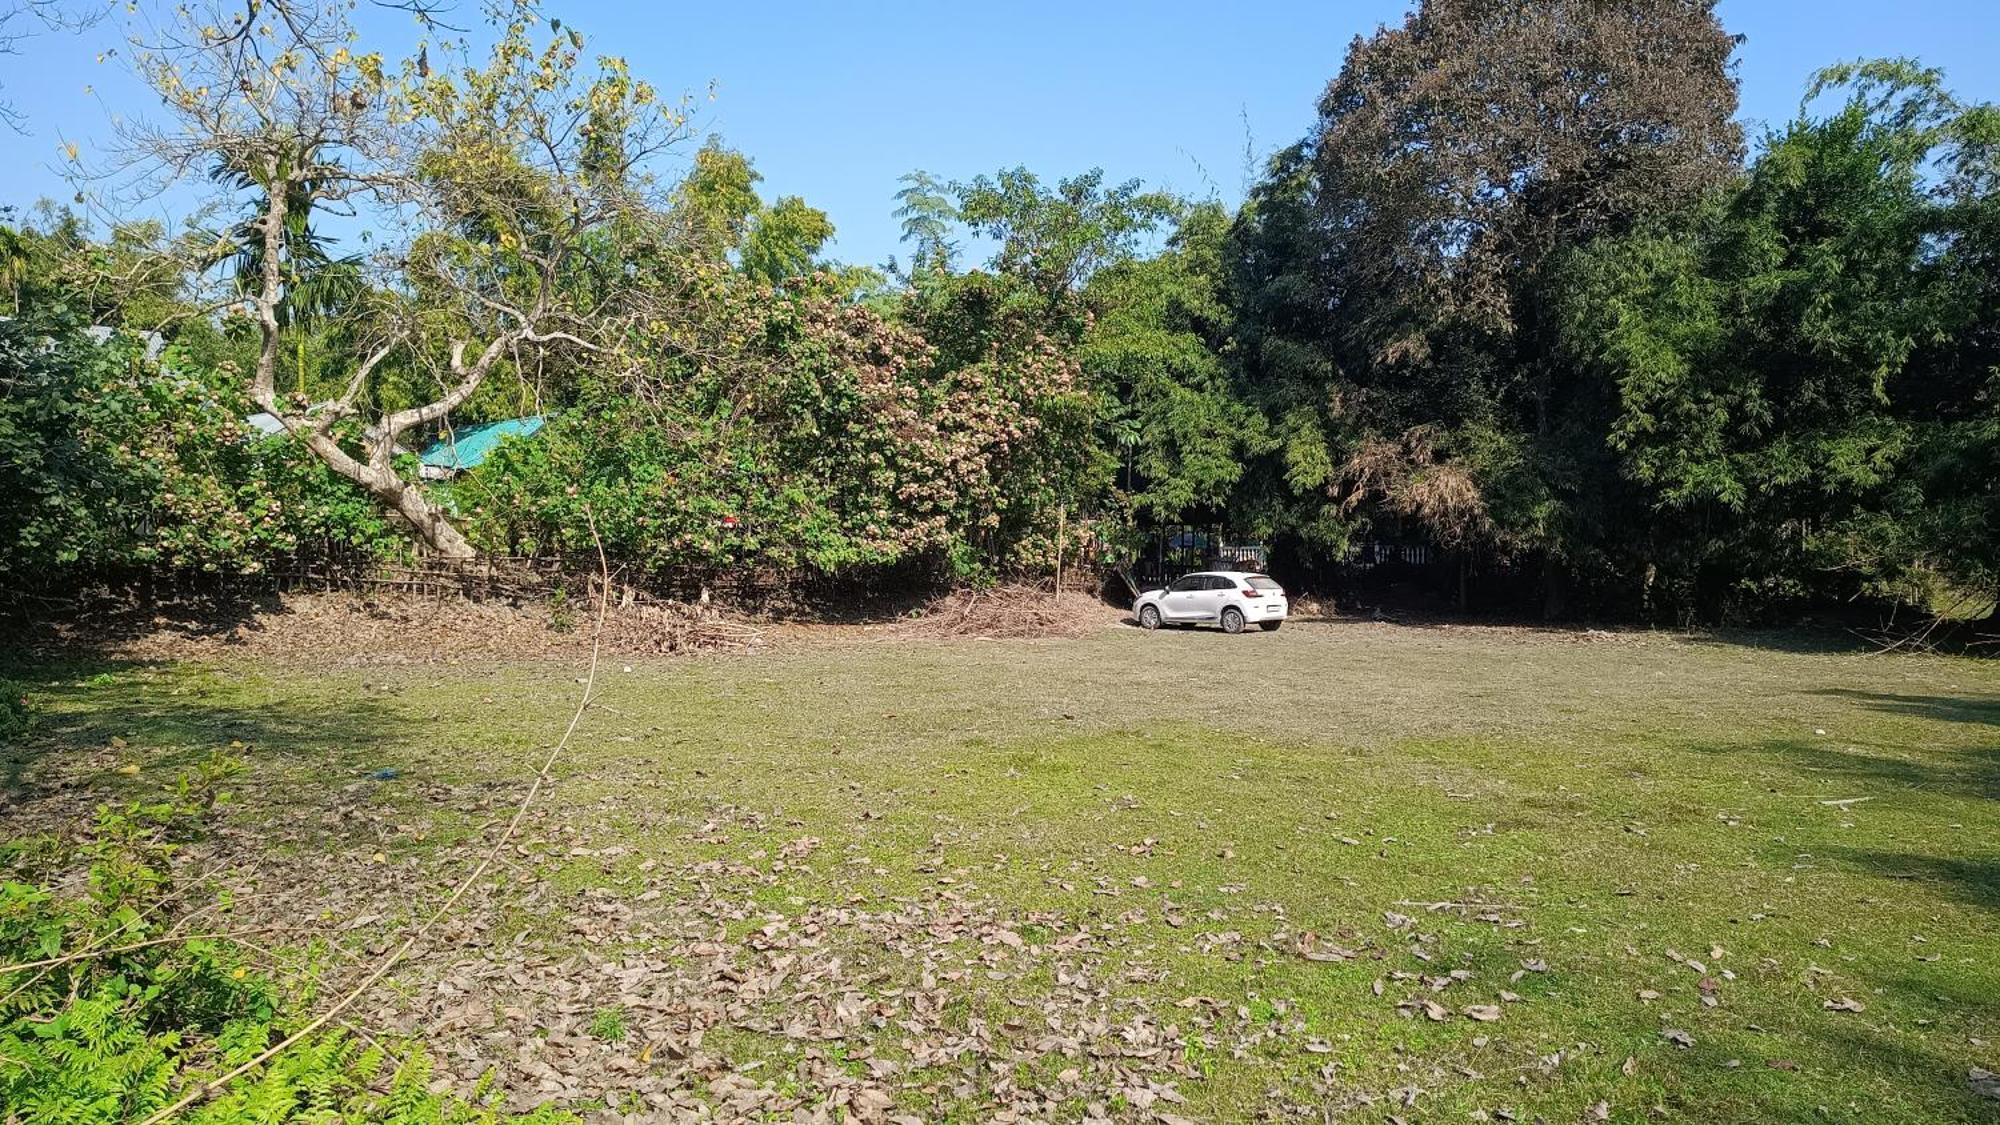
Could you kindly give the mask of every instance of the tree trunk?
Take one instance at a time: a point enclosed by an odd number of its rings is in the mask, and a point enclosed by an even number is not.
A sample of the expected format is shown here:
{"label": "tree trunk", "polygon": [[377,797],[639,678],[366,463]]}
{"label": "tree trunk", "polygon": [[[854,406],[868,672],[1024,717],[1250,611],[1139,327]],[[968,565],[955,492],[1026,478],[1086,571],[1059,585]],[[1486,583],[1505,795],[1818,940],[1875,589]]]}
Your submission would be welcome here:
{"label": "tree trunk", "polygon": [[441,507],[429,500],[417,483],[403,479],[389,464],[395,438],[390,431],[379,432],[373,440],[370,459],[363,461],[352,457],[327,434],[311,427],[309,423],[301,423],[296,432],[308,447],[330,470],[364,488],[377,504],[402,516],[412,531],[431,552],[443,558],[465,560],[476,558],[479,552],[451,522]]}
{"label": "tree trunk", "polygon": [[1563,619],[1567,612],[1566,577],[1558,563],[1552,559],[1545,559],[1543,565],[1543,620],[1552,621]]}
{"label": "tree trunk", "polygon": [[442,508],[426,497],[417,485],[392,476],[391,483],[383,488],[370,484],[370,490],[384,503],[392,507],[407,520],[414,532],[434,554],[447,559],[469,560],[477,557],[477,551],[465,536],[447,518]]}
{"label": "tree trunk", "polygon": [[451,382],[433,402],[383,414],[364,436],[364,457],[355,458],[331,434],[340,419],[356,415],[355,405],[378,367],[410,340],[405,330],[396,330],[357,363],[341,396],[315,410],[304,407],[306,384],[304,332],[296,338],[300,402],[289,410],[276,393],[276,378],[284,354],[280,312],[286,298],[287,268],[296,268],[300,248],[288,243],[287,226],[295,191],[302,191],[306,210],[317,196],[304,169],[315,167],[316,154],[330,139],[301,139],[295,151],[280,145],[260,150],[244,168],[264,191],[263,211],[255,226],[262,248],[256,291],[249,297],[259,325],[260,345],[249,388],[251,401],[275,417],[330,469],[366,490],[377,503],[400,514],[423,544],[439,557],[462,560],[476,559],[478,552],[415,482],[401,478],[392,466],[401,433],[440,422],[469,399],[501,361],[522,342],[563,338],[582,343],[562,332],[538,337],[530,326],[547,305],[539,303],[520,313],[481,299],[518,323],[497,333],[470,359],[471,340],[452,341],[449,358]]}
{"label": "tree trunk", "polygon": [[1062,591],[1063,546],[1066,527],[1066,503],[1059,505],[1054,581],[1054,594],[1059,601]]}

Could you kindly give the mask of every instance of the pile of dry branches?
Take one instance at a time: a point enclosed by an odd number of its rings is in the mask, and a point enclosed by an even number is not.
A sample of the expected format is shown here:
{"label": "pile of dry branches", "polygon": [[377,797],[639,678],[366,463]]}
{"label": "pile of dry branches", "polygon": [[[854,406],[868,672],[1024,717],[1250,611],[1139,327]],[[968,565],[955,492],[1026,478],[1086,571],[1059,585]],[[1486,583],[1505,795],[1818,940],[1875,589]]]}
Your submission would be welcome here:
{"label": "pile of dry branches", "polygon": [[1102,601],[1092,595],[1073,591],[1057,595],[1047,588],[1022,583],[961,590],[936,598],[912,615],[901,627],[905,633],[925,637],[1050,638],[1079,636],[1104,625],[1109,611]]}
{"label": "pile of dry branches", "polygon": [[615,652],[639,654],[655,654],[706,651],[739,651],[754,647],[763,641],[764,629],[728,618],[713,605],[681,602],[650,602],[622,607],[607,621],[604,644]]}

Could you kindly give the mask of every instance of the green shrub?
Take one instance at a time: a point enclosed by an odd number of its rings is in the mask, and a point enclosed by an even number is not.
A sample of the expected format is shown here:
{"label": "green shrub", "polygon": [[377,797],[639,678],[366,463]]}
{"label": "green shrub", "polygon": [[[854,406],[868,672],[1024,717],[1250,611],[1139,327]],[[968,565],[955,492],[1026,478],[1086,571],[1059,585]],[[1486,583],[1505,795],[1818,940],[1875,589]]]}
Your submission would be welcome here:
{"label": "green shrub", "polygon": [[290,437],[261,437],[241,421],[252,412],[237,374],[177,344],[155,361],[129,336],[93,341],[71,309],[51,305],[28,307],[20,317],[0,319],[0,441],[0,586],[0,591],[74,586],[80,577],[113,576],[155,566],[216,573],[258,573],[285,559],[325,556],[375,556],[405,550],[405,541],[367,496],[334,474]]}
{"label": "green shrub", "polygon": [[26,685],[0,677],[0,739],[15,737],[27,731],[32,725],[34,716],[32,703]]}

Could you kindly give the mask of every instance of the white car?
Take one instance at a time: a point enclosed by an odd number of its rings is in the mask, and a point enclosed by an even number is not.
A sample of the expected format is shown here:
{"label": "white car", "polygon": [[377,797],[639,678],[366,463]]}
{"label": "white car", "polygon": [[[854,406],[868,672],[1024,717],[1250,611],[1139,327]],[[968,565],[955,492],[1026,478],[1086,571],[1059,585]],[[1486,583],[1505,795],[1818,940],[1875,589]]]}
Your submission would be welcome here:
{"label": "white car", "polygon": [[1136,619],[1143,628],[1155,629],[1164,624],[1213,624],[1234,635],[1253,623],[1266,632],[1278,629],[1288,614],[1288,602],[1282,587],[1267,575],[1236,571],[1212,571],[1187,574],[1165,588],[1146,592],[1135,601],[1133,611]]}

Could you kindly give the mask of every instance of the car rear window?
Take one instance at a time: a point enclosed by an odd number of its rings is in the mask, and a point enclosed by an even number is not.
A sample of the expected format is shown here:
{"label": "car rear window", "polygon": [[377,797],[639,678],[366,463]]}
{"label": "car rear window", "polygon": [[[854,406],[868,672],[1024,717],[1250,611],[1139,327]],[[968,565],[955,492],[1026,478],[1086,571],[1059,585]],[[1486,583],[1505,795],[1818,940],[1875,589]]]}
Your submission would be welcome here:
{"label": "car rear window", "polygon": [[1263,591],[1274,591],[1283,589],[1280,584],[1267,576],[1259,575],[1252,575],[1245,580],[1251,588]]}

